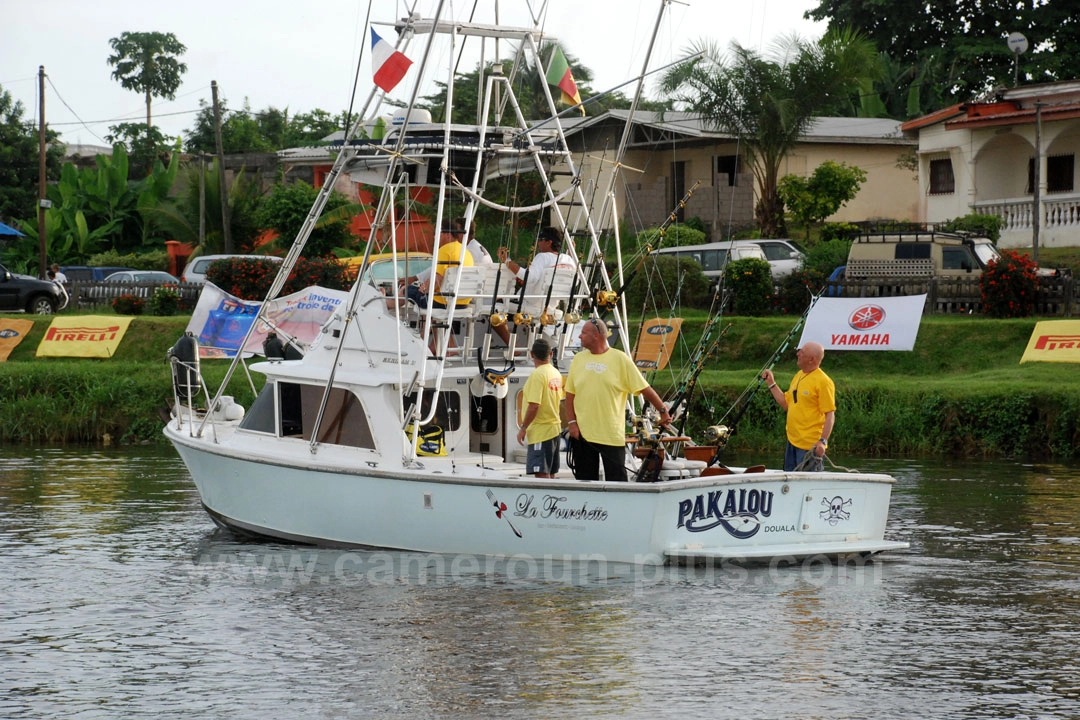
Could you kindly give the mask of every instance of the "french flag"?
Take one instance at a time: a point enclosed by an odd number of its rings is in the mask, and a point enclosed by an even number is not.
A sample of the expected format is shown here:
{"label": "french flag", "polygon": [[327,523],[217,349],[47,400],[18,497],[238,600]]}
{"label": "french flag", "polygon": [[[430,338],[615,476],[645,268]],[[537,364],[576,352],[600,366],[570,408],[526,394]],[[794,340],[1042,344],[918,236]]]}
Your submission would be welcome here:
{"label": "french flag", "polygon": [[390,92],[402,79],[412,63],[404,54],[397,50],[377,34],[374,29],[371,29],[372,53],[372,62],[374,83],[385,92]]}

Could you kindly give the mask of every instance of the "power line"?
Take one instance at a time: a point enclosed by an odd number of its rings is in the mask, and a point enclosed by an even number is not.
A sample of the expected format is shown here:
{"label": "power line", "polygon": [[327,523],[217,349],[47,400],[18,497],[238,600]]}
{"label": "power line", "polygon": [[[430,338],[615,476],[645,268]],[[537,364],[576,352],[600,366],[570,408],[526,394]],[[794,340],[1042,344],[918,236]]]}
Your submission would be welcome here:
{"label": "power line", "polygon": [[[58,127],[70,125],[115,123],[121,121],[137,120],[142,118],[138,115],[133,115],[114,118],[109,119],[73,122],[54,123],[50,122],[49,125]],[[170,113],[154,113],[154,118],[169,117],[174,116],[195,114],[201,111],[198,109],[190,110],[178,111]]]}
{"label": "power line", "polygon": [[52,82],[49,76],[45,74],[45,77],[53,91],[64,106],[76,117],[79,122],[69,124],[78,124],[82,126],[103,144],[107,142],[95,133],[88,125],[79,118],[79,116],[64,99],[56,87]]}

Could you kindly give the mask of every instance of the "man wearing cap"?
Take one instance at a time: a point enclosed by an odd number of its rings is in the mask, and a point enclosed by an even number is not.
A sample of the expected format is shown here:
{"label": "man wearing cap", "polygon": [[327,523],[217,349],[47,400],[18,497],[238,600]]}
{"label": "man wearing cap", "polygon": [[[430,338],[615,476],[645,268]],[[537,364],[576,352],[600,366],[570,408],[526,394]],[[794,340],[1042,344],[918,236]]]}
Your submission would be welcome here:
{"label": "man wearing cap", "polygon": [[583,350],[575,355],[570,367],[565,387],[569,434],[573,441],[574,471],[577,480],[599,480],[599,466],[602,459],[606,481],[626,481],[625,455],[626,403],[628,394],[639,394],[660,413],[660,425],[671,424],[671,418],[659,395],[649,386],[628,354],[607,345],[607,326],[598,317],[585,321],[580,337]]}
{"label": "man wearing cap", "polygon": [[[403,279],[399,287],[399,297],[403,295],[420,307],[427,308],[429,292],[440,289],[446,270],[452,267],[469,267],[475,265],[472,256],[469,252],[464,252],[461,240],[464,231],[452,224],[444,224],[443,233],[448,239],[440,245],[436,261],[432,268],[422,271],[418,275]],[[445,297],[436,294],[432,299],[433,308],[446,308]],[[458,307],[468,305],[469,298],[457,300]],[[431,276],[432,272],[435,276],[433,283]],[[414,285],[413,281],[419,281],[419,285]]]}
{"label": "man wearing cap", "polygon": [[[570,271],[576,270],[577,263],[573,257],[561,252],[562,236],[558,230],[549,226],[542,229],[538,235],[532,261],[528,264],[527,276],[525,267],[508,257],[508,248],[500,247],[497,252],[499,260],[520,280],[525,282],[524,295],[544,295],[545,289],[542,285],[549,275],[545,271],[553,267],[566,268]],[[495,331],[505,343],[509,343],[509,330],[506,325],[494,327]],[[530,309],[523,306],[523,312],[530,312]]]}
{"label": "man wearing cap", "polygon": [[[824,457],[835,420],[835,385],[820,367],[824,354],[824,347],[818,342],[806,342],[795,352],[799,370],[793,378],[787,393],[780,390],[770,369],[765,369],[761,375],[777,404],[786,411],[786,430],[787,442],[784,464],[784,471],[793,471],[801,465],[803,470],[823,470],[823,463],[819,458]],[[814,456],[806,462],[808,453]]]}

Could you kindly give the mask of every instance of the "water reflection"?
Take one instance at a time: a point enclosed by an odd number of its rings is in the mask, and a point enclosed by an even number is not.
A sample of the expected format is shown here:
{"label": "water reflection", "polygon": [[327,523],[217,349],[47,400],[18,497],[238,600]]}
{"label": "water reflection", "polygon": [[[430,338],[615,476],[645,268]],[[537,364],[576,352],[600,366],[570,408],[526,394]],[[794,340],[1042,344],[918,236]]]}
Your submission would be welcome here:
{"label": "water reflection", "polygon": [[73,450],[4,451],[0,459],[0,546],[8,583],[0,614],[0,717],[361,717],[396,715],[511,718],[562,715],[638,717],[909,717],[917,712],[938,718],[1073,717],[1080,697],[1080,552],[1080,472],[1069,467],[996,463],[955,464],[879,459],[862,462],[863,469],[890,471],[898,477],[888,535],[912,542],[912,550],[869,564],[780,567],[655,568],[402,553],[344,551],[242,542],[212,527],[180,463],[167,450],[145,449],[93,452]]}

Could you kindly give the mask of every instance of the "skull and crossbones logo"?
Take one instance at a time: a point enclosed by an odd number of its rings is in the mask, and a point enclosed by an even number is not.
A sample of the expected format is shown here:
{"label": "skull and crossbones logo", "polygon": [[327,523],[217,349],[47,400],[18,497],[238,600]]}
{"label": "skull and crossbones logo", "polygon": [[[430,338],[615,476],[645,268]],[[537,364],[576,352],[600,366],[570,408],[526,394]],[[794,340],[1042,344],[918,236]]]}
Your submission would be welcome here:
{"label": "skull and crossbones logo", "polygon": [[850,513],[845,509],[850,507],[853,501],[849,499],[846,500],[839,496],[835,496],[831,500],[827,498],[822,498],[821,504],[827,508],[819,512],[820,517],[832,526],[836,526],[841,520],[850,520]]}

